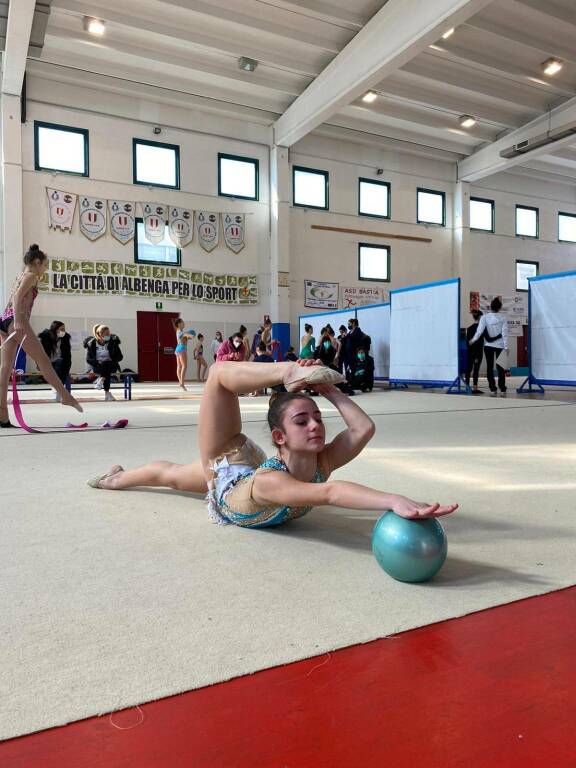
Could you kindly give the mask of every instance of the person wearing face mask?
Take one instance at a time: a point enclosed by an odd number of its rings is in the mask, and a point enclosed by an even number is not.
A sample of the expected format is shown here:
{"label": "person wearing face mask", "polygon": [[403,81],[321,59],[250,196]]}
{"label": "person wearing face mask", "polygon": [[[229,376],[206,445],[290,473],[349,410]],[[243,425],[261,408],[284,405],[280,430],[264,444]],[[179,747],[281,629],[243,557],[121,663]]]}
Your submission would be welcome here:
{"label": "person wearing face mask", "polygon": [[[333,343],[333,338],[327,329],[324,327],[321,331],[321,336],[320,341],[313,354],[314,359],[319,360],[327,367],[337,372],[335,363],[336,355],[336,349]],[[336,385],[344,394],[354,395],[353,390],[347,382],[341,382]]]}
{"label": "person wearing face mask", "polygon": [[218,350],[217,355],[216,362],[228,361],[241,362],[245,360],[246,354],[246,348],[244,344],[243,332],[239,331],[221,344]]}
{"label": "person wearing face mask", "polygon": [[215,337],[211,343],[210,347],[210,351],[213,361],[215,362],[217,358],[217,353],[220,346],[223,342],[223,339],[221,331],[215,331]]}
{"label": "person wearing face mask", "polygon": [[87,349],[86,361],[99,376],[94,385],[98,389],[104,388],[104,401],[116,400],[110,391],[111,376],[119,369],[119,362],[124,358],[120,349],[121,342],[117,335],[111,334],[109,327],[105,325],[95,325],[93,329],[93,336],[86,339],[83,346]]}
{"label": "person wearing face mask", "polygon": [[351,371],[350,384],[353,389],[359,389],[363,392],[370,392],[373,390],[374,378],[374,359],[370,356],[365,348],[359,347],[356,352],[356,357]]}
{"label": "person wearing face mask", "polygon": [[[43,330],[39,335],[39,339],[49,359],[56,374],[64,386],[70,391],[69,379],[69,375],[71,367],[71,339],[70,334],[66,332],[65,324],[60,321],[56,320],[51,323],[49,328]],[[55,395],[55,402],[61,402],[61,396],[56,390]]]}

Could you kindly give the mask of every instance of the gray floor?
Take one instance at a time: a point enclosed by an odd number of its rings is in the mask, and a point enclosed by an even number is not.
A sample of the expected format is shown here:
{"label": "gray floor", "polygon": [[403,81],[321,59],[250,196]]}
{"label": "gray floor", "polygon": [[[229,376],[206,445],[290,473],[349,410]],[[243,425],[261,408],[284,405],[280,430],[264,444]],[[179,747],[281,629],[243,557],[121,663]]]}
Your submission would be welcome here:
{"label": "gray floor", "polygon": [[[530,398],[449,397],[440,391],[380,391],[357,399],[374,418],[378,432],[362,456],[336,474],[338,478],[359,481],[427,501],[459,502],[462,508],[445,522],[449,545],[448,561],[432,583],[421,585],[399,584],[381,572],[370,551],[370,535],[378,514],[323,508],[272,533],[210,525],[202,500],[162,490],[114,493],[89,489],[83,481],[117,461],[129,467],[159,457],[183,462],[194,459],[200,388],[193,384],[190,395],[178,398],[175,386],[136,386],[135,395],[160,398],[109,403],[87,401],[85,417],[92,425],[125,417],[131,421],[126,431],[27,435],[13,429],[0,432],[3,487],[0,547],[2,647],[0,738],[13,736],[157,698],[272,666],[573,584],[576,553],[574,515],[576,447],[574,439],[576,392],[568,390]],[[57,404],[34,403],[23,406],[28,423],[44,428],[83,418]],[[246,432],[264,446],[271,446],[265,425],[266,399],[241,398]],[[319,398],[331,436],[343,425],[334,409]],[[47,393],[34,392],[25,399],[45,398]],[[101,398],[101,393],[87,392],[86,397]]]}

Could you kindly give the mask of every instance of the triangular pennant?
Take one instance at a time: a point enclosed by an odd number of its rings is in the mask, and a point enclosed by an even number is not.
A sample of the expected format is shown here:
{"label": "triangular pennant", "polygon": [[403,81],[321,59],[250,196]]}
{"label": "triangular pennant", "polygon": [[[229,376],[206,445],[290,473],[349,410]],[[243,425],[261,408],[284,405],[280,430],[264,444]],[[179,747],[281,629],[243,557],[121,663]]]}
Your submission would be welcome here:
{"label": "triangular pennant", "polygon": [[197,211],[195,226],[198,238],[198,241],[203,249],[209,252],[217,247],[219,239],[219,214],[206,211]]}
{"label": "triangular pennant", "polygon": [[245,245],[245,214],[230,214],[228,213],[223,215],[224,238],[227,246],[234,252],[237,253],[243,249]]}
{"label": "triangular pennant", "polygon": [[121,243],[125,244],[133,240],[135,232],[135,202],[116,200],[108,200],[109,207],[110,229],[112,236]]}

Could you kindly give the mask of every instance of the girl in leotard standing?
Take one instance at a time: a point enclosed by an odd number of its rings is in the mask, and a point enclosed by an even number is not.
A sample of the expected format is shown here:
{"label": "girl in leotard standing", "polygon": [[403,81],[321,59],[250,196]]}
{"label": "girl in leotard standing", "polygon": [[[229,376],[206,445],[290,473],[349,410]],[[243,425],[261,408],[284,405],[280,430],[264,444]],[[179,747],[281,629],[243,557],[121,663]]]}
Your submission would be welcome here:
{"label": "girl in leotard standing", "polygon": [[185,384],[185,379],[188,361],[187,356],[187,348],[188,340],[194,338],[195,334],[184,330],[185,324],[183,318],[179,318],[173,322],[176,335],[176,342],[175,352],[177,368],[177,378],[181,389],[187,391]]}
{"label": "girl in leotard standing", "polygon": [[21,343],[24,350],[36,363],[45,380],[52,386],[61,399],[62,404],[72,407],[82,413],[82,408],[75,398],[68,392],[53,367],[30,323],[31,312],[38,292],[38,283],[48,264],[46,254],[41,251],[37,244],[32,244],[23,258],[25,268],[14,284],[9,300],[0,319],[0,428],[12,427],[8,416],[7,395],[10,375],[14,365],[16,353]]}
{"label": "girl in leotard standing", "polygon": [[[139,486],[164,486],[182,491],[208,493],[209,513],[217,523],[232,523],[245,527],[266,527],[279,524],[308,513],[314,505],[324,505],[378,511],[389,509],[406,518],[422,518],[449,514],[457,508],[456,504],[446,506],[417,502],[402,496],[373,489],[356,483],[337,480],[326,482],[331,472],[349,462],[359,454],[374,434],[374,424],[367,414],[333,385],[344,380],[340,374],[313,361],[260,364],[238,362],[223,362],[212,366],[201,403],[198,426],[198,437],[201,462],[184,465],[159,460],[140,468],[126,471],[119,464],[89,482],[92,487],[118,490]],[[238,395],[254,390],[284,384],[289,394],[274,395],[267,417],[277,455],[267,460],[263,451],[243,434]],[[337,408],[347,427],[326,445],[322,416],[314,400],[298,391],[307,387],[314,388]]]}

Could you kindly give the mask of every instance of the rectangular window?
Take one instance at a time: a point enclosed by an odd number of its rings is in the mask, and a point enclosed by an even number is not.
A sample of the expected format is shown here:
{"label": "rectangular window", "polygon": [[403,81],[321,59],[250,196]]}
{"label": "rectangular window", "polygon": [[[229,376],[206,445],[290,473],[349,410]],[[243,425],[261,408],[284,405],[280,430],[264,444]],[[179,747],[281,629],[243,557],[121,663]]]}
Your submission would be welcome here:
{"label": "rectangular window", "polygon": [[359,280],[383,281],[390,282],[390,247],[363,243],[358,243],[358,276]]}
{"label": "rectangular window", "polygon": [[360,178],[359,181],[359,200],[358,211],[358,215],[390,219],[390,193],[391,185],[387,182],[383,182]]}
{"label": "rectangular window", "polygon": [[181,250],[177,248],[169,237],[167,224],[165,227],[165,232],[163,240],[157,244],[152,244],[146,239],[144,224],[142,219],[136,219],[136,228],[134,242],[134,260],[136,263],[181,266]]}
{"label": "rectangular window", "polygon": [[495,206],[493,200],[471,197],[470,200],[470,228],[474,230],[491,232],[495,233]]}
{"label": "rectangular window", "polygon": [[417,188],[417,223],[422,223],[435,224],[445,226],[446,222],[446,214],[445,193],[427,189]]}
{"label": "rectangular window", "polygon": [[576,214],[571,214],[559,212],[558,215],[558,240],[561,242],[576,242]]}
{"label": "rectangular window", "polygon": [[133,183],[149,186],[164,187],[180,189],[180,167],[179,146],[138,139],[133,139]]}
{"label": "rectangular window", "polygon": [[293,166],[293,205],[297,206],[327,210],[329,205],[328,184],[329,175],[328,172],[309,168]]}
{"label": "rectangular window", "polygon": [[259,160],[246,158],[218,153],[218,195],[253,200],[259,200]]}
{"label": "rectangular window", "polygon": [[516,236],[520,236],[534,238],[538,238],[539,234],[539,209],[537,208],[526,206],[516,205],[516,228],[515,230]]}
{"label": "rectangular window", "polygon": [[528,278],[537,276],[539,272],[539,262],[516,260],[516,291],[520,291],[527,292],[529,289]]}
{"label": "rectangular window", "polygon": [[89,130],[35,121],[34,132],[35,170],[41,170],[54,171],[85,176],[89,176]]}

